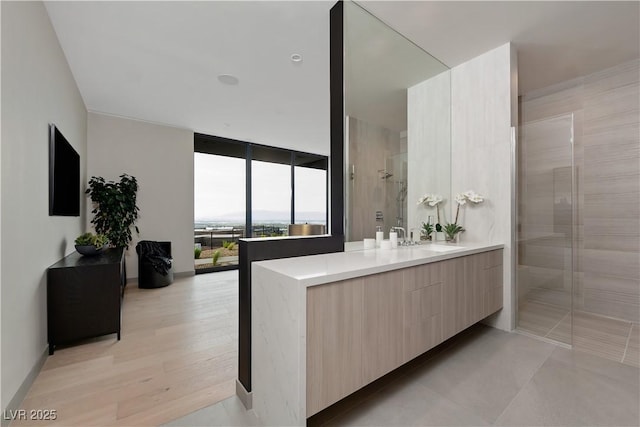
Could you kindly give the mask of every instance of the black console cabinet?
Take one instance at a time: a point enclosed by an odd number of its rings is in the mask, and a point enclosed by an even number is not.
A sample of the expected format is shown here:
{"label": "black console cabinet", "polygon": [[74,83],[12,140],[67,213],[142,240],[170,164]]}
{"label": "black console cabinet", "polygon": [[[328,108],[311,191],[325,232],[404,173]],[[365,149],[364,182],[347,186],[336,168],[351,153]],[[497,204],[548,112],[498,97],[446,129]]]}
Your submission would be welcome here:
{"label": "black console cabinet", "polygon": [[124,248],[106,249],[101,254],[91,257],[83,256],[76,252],[69,255],[47,269],[47,310],[49,355],[53,354],[55,345],[69,343],[82,339],[113,333],[117,333],[117,339],[120,340],[121,322],[121,299],[126,281],[125,273]]}

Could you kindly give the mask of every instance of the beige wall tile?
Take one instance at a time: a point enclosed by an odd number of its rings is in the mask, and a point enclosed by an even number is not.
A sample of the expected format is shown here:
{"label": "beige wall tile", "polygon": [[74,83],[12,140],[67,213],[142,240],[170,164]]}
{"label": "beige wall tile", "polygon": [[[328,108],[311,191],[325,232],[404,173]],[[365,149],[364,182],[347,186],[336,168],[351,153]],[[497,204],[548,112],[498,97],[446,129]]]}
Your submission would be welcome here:
{"label": "beige wall tile", "polygon": [[593,273],[597,274],[637,280],[640,279],[640,273],[637,268],[638,262],[638,253],[588,249],[583,250],[584,261],[583,270],[587,273]]}
{"label": "beige wall tile", "polygon": [[[634,60],[623,64],[521,99],[522,123],[527,123],[522,134],[522,145],[532,144],[524,150],[520,169],[521,185],[520,212],[522,231],[549,232],[554,213],[544,195],[551,193],[552,177],[544,168],[560,164],[560,150],[549,140],[554,128],[541,129],[540,123],[529,122],[556,117],[560,114],[574,113],[574,137],[573,158],[576,182],[576,212],[573,304],[575,308],[600,315],[581,319],[577,344],[605,354],[604,339],[592,333],[606,326],[598,322],[608,322],[604,316],[619,318],[628,321],[637,321],[640,313],[640,122],[640,60]],[[521,263],[532,263],[525,274],[527,292],[532,292],[536,283],[548,287],[558,286],[563,277],[556,269],[545,270],[545,266],[560,268],[565,264],[554,259],[554,251],[538,242],[539,246],[521,245]],[[545,153],[550,157],[556,157],[545,164]],[[563,328],[556,328],[555,333],[560,336]],[[584,345],[585,339],[595,341]]]}

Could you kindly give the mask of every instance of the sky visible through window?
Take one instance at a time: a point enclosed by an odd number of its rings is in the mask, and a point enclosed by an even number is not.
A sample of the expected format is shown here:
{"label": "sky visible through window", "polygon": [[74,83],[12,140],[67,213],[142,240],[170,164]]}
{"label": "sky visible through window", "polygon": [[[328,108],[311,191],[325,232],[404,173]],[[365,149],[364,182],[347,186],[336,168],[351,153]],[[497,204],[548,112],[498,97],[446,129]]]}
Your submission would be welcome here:
{"label": "sky visible through window", "polygon": [[[194,153],[194,222],[234,222],[243,223],[245,219],[245,170],[246,164],[244,159],[200,153]],[[290,188],[290,168],[279,164],[257,161],[252,161],[252,170],[255,189],[252,200],[254,221],[276,221],[286,223],[290,222]],[[324,222],[326,207],[326,171],[295,167],[296,185],[296,222]]]}

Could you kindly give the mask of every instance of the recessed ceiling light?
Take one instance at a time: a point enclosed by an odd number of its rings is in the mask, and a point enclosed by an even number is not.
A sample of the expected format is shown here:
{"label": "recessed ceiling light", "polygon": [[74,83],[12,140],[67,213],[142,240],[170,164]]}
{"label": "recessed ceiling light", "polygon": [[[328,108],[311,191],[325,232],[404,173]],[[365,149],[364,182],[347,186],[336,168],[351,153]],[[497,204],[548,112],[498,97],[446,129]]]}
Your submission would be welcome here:
{"label": "recessed ceiling light", "polygon": [[236,85],[239,83],[239,79],[236,77],[232,75],[228,74],[222,74],[217,77],[220,82],[227,85]]}
{"label": "recessed ceiling light", "polygon": [[290,58],[292,62],[297,63],[303,62],[302,61],[303,59],[301,54],[293,53]]}

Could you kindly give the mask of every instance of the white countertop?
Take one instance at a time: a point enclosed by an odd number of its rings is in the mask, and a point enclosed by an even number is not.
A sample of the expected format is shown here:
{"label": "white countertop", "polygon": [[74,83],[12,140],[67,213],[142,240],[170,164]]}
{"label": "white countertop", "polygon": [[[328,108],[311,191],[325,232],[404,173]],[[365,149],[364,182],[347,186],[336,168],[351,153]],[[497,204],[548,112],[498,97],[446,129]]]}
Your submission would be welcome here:
{"label": "white countertop", "polygon": [[441,243],[436,246],[456,248],[445,252],[436,252],[430,249],[431,244],[405,247],[400,247],[393,249],[370,249],[272,260],[252,262],[253,266],[266,269],[297,281],[303,286],[312,286],[414,266],[503,248],[503,244],[465,244],[458,245]]}

